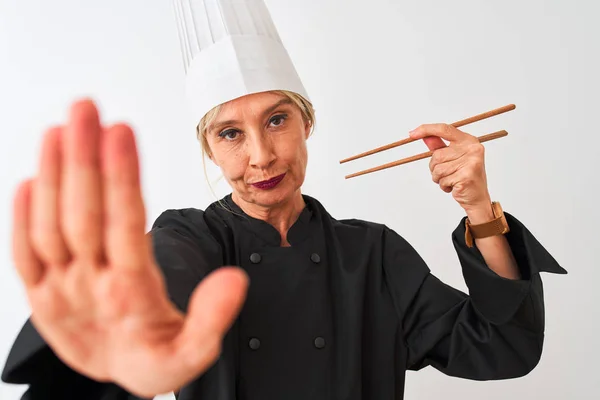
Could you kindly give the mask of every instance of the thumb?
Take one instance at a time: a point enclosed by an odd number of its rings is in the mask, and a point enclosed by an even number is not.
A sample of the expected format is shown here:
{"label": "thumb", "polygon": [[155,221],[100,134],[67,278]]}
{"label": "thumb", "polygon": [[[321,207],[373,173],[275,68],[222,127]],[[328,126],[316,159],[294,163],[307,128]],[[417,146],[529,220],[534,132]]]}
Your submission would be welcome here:
{"label": "thumb", "polygon": [[429,136],[431,137],[427,137],[423,138],[424,143],[425,143],[430,151],[431,151],[442,148],[447,147],[447,146],[441,138],[436,136]]}
{"label": "thumb", "polygon": [[184,327],[178,339],[178,352],[182,352],[188,365],[200,369],[206,369],[219,355],[222,338],[229,329],[238,315],[245,300],[249,281],[247,275],[242,269],[234,267],[224,267],[216,270],[203,279],[197,287],[192,295]]}

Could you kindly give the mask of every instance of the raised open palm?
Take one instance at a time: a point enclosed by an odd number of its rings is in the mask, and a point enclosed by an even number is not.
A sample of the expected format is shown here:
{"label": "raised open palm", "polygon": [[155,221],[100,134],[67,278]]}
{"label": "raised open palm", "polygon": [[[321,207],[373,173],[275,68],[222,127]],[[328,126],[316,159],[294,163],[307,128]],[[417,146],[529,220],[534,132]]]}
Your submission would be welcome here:
{"label": "raised open palm", "polygon": [[19,185],[14,202],[13,253],[17,269],[24,284],[32,310],[32,323],[53,350],[65,363],[78,372],[98,381],[114,382],[137,396],[148,397],[175,390],[202,373],[215,362],[220,352],[222,338],[237,315],[246,296],[247,276],[238,268],[220,268],[204,279],[193,294],[187,315],[182,314],[169,300],[162,274],[154,259],[150,240],[145,231],[145,210],[141,193],[137,152],[133,132],[125,125],[101,126],[97,110],[91,101],[85,100],[73,104],[68,123],[51,129],[45,134],[37,177]]}

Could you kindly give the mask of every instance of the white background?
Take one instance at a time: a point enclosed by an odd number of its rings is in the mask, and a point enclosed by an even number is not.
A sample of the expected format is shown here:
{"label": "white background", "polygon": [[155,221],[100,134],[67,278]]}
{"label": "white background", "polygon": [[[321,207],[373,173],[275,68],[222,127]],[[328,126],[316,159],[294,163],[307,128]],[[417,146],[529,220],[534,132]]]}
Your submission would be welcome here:
{"label": "white background", "polygon": [[[486,162],[490,192],[507,210],[522,221],[570,274],[544,275],[547,325],[544,352],[539,366],[525,378],[496,382],[476,382],[447,377],[431,368],[407,376],[406,399],[593,399],[600,393],[597,374],[599,313],[597,289],[600,273],[595,255],[600,219],[596,202],[598,191],[597,155],[600,143],[598,138],[600,26],[597,22],[600,6],[593,0],[418,1],[266,0],[277,28],[317,109],[317,130],[309,142],[309,165],[304,192],[318,198],[336,218],[356,217],[388,224],[413,244],[439,277],[460,289],[466,290],[450,236],[463,214],[457,203],[432,182],[426,160],[345,181],[345,174],[427,150],[421,141],[349,164],[339,165],[339,159],[406,137],[409,130],[425,122],[451,122],[514,102],[516,111],[462,128],[475,136],[505,128],[510,136],[486,144]],[[0,0],[0,267],[0,357],[3,363],[15,336],[29,313],[22,287],[13,268],[10,249],[11,203],[16,183],[35,172],[42,130],[64,119],[70,102],[84,95],[96,99],[106,122],[126,121],[134,125],[139,143],[149,225],[164,208],[194,207],[203,208],[216,199],[208,189],[193,128],[185,125],[183,106],[183,70],[171,1]],[[25,387],[0,385],[0,399],[18,399]],[[218,198],[228,192],[225,183],[214,183]],[[219,177],[218,170],[208,168],[211,183]]]}

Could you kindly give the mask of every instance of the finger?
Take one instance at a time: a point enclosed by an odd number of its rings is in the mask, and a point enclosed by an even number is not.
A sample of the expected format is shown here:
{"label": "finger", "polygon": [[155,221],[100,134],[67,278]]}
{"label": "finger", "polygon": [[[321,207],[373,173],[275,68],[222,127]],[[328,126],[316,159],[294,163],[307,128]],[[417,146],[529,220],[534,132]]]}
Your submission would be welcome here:
{"label": "finger", "polygon": [[42,264],[36,255],[31,245],[30,238],[30,225],[31,193],[32,180],[27,180],[20,184],[14,197],[13,204],[13,254],[16,268],[19,275],[27,288],[30,288],[38,284],[42,279],[44,275],[44,269]]}
{"label": "finger", "polygon": [[423,140],[426,145],[430,151],[435,151],[433,150],[441,149],[447,147],[447,146],[441,138],[433,136],[428,136],[430,137],[424,137]]}
{"label": "finger", "polygon": [[[450,146],[438,149],[434,151],[430,159],[429,165],[429,169],[433,172],[434,168],[439,164],[440,164],[458,159],[464,155],[466,151],[462,146]],[[423,139],[426,140],[427,138]]]}
{"label": "finger", "polygon": [[59,210],[60,177],[61,171],[61,143],[62,127],[54,127],[47,131],[43,142],[38,174],[36,181],[32,186],[31,205],[31,237],[32,245],[40,259],[49,266],[57,266],[66,264],[69,259],[69,253],[61,232]]}
{"label": "finger", "polygon": [[439,181],[439,185],[442,190],[447,193],[451,193],[456,182],[456,178],[454,174],[443,177]]}
{"label": "finger", "polygon": [[126,125],[118,124],[108,129],[102,146],[103,176],[105,191],[106,243],[106,254],[110,263],[123,268],[143,268],[149,264],[151,253],[149,239],[145,236],[146,222],[145,210],[141,190],[138,156],[134,135],[130,128]]}
{"label": "finger", "polygon": [[473,139],[473,136],[459,130],[453,126],[448,124],[439,123],[437,124],[424,124],[409,132],[410,137],[414,139],[421,139],[429,136],[433,136],[441,138],[450,142],[457,142],[469,141]]}
{"label": "finger", "polygon": [[448,176],[453,174],[461,168],[463,164],[462,160],[458,159],[455,160],[438,164],[435,166],[432,172],[432,180],[436,183],[440,183],[442,179]]}
{"label": "finger", "polygon": [[90,100],[75,102],[71,109],[69,123],[65,128],[62,142],[63,156],[63,164],[61,188],[61,217],[62,229],[66,243],[73,254],[95,265],[102,257],[102,234],[103,230],[102,205],[102,192],[100,176],[99,147],[101,131],[97,109]]}
{"label": "finger", "polygon": [[188,316],[181,335],[177,338],[178,347],[177,352],[189,362],[192,370],[202,368],[205,364],[218,356],[221,340],[237,316],[245,300],[248,286],[248,278],[245,272],[238,268],[220,268],[202,280],[192,295]]}

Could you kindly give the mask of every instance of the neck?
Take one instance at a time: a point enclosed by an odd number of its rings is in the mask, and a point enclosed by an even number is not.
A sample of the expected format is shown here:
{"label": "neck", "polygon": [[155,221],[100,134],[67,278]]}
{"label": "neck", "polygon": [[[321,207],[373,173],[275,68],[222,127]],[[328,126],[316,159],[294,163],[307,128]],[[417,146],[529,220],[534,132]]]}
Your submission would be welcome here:
{"label": "neck", "polygon": [[281,238],[281,246],[291,246],[287,240],[287,234],[291,226],[295,223],[305,206],[305,203],[299,188],[294,195],[289,199],[273,206],[262,206],[254,203],[246,202],[234,193],[232,193],[232,200],[248,215],[257,219],[263,220],[271,225],[280,233]]}

